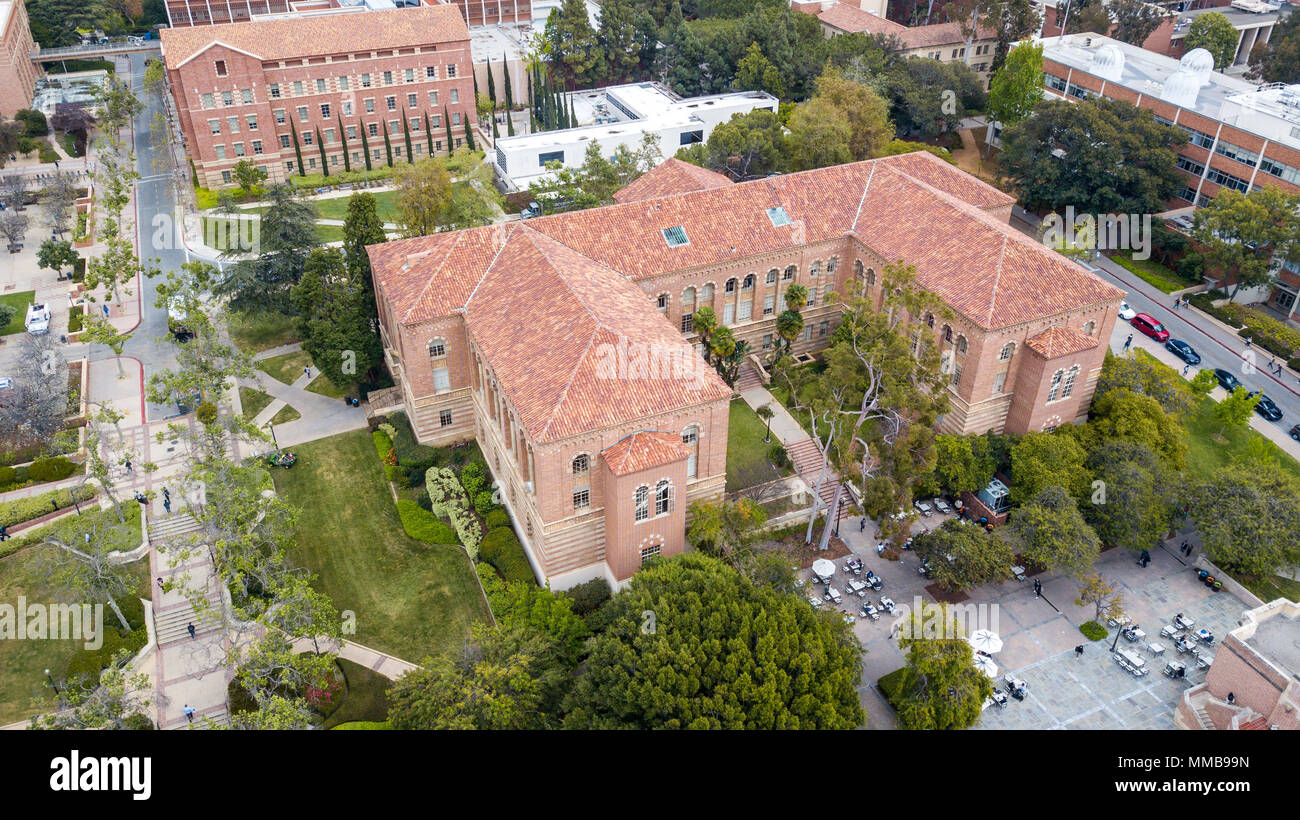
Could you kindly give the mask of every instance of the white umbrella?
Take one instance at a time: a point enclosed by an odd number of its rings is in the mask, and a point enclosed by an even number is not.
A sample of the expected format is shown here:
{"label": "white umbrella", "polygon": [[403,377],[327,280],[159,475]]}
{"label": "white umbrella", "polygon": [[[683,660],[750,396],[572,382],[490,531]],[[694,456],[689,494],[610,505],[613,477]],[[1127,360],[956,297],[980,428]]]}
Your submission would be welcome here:
{"label": "white umbrella", "polygon": [[826,559],[818,559],[813,562],[812,569],[813,573],[818,577],[823,578],[829,578],[835,573],[836,569],[834,562]]}
{"label": "white umbrella", "polygon": [[976,654],[974,657],[974,663],[977,669],[986,674],[989,678],[996,679],[999,671],[997,664],[989,656]]}
{"label": "white umbrella", "polygon": [[971,646],[976,650],[989,653],[995,653],[1001,650],[1003,646],[1003,640],[995,633],[986,629],[980,629],[973,632],[967,639]]}

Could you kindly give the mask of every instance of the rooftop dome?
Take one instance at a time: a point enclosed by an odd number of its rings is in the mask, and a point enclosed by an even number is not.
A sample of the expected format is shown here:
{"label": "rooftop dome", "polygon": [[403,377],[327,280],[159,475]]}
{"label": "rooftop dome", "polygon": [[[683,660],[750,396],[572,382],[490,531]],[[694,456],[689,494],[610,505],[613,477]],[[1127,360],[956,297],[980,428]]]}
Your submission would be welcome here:
{"label": "rooftop dome", "polygon": [[1115,44],[1104,44],[1093,53],[1091,61],[1092,72],[1098,76],[1111,81],[1120,81],[1124,64],[1124,54]]}
{"label": "rooftop dome", "polygon": [[1194,108],[1201,83],[1199,77],[1191,71],[1186,69],[1180,69],[1170,76],[1163,85],[1160,94],[1162,99],[1184,108]]}
{"label": "rooftop dome", "polygon": [[1180,61],[1180,70],[1189,71],[1196,75],[1201,86],[1208,84],[1210,75],[1214,68],[1214,58],[1208,50],[1203,48],[1195,48],[1183,55]]}

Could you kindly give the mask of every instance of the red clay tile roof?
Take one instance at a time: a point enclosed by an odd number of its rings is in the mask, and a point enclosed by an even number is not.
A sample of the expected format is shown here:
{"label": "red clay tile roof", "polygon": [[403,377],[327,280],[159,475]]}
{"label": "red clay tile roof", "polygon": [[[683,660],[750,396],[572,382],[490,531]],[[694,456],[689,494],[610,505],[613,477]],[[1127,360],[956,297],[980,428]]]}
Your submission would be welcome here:
{"label": "red clay tile roof", "polygon": [[470,294],[465,309],[468,329],[491,364],[495,377],[533,441],[544,442],[729,396],[733,393],[664,317],[650,306],[644,293],[620,274],[589,259],[520,223],[514,223],[504,234],[500,250]]}
{"label": "red clay tile roof", "polygon": [[[925,26],[909,27],[900,37],[908,49],[939,46],[965,46],[968,37],[961,31],[960,23],[948,22]],[[973,43],[996,38],[996,32],[980,26]]]}
{"label": "red clay tile roof", "polygon": [[1027,339],[1025,344],[1049,360],[1095,348],[1099,342],[1096,338],[1074,328],[1055,325]]}
{"label": "red clay tile roof", "polygon": [[217,42],[265,60],[280,60],[308,56],[355,52],[386,51],[399,48],[468,40],[468,29],[458,8],[450,4],[388,10],[342,12],[213,25],[166,28],[160,32],[163,55],[168,68],[174,69]]}
{"label": "red clay tile roof", "polygon": [[693,191],[714,189],[731,185],[732,181],[724,175],[683,161],[673,156],[632,182],[612,196],[616,203],[635,202]]}
{"label": "red clay tile roof", "polygon": [[847,33],[890,34],[901,36],[907,27],[846,3],[837,3],[816,16],[824,23]]}
{"label": "red clay tile roof", "polygon": [[614,475],[624,475],[685,458],[689,454],[683,443],[679,434],[661,432],[641,431],[630,435],[600,453]]}
{"label": "red clay tile roof", "polygon": [[1268,730],[1270,725],[1267,718],[1261,715],[1239,724],[1238,730]]}

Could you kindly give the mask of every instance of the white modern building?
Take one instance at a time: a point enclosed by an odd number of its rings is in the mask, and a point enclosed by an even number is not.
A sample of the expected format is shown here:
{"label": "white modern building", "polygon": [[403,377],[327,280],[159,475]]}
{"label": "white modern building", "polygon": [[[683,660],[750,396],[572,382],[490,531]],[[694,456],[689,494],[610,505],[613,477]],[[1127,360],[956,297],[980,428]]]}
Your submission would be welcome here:
{"label": "white modern building", "polygon": [[569,169],[581,166],[587,148],[593,141],[599,144],[604,157],[611,157],[620,145],[630,150],[638,149],[645,133],[659,134],[661,153],[670,157],[682,146],[707,140],[715,127],[735,115],[762,109],[777,112],[779,101],[765,92],[739,92],[683,99],[661,85],[654,83],[636,83],[570,93],[576,120],[582,125],[567,129],[500,138],[495,142],[497,177],[507,191],[523,190],[548,175],[547,164],[556,160]]}

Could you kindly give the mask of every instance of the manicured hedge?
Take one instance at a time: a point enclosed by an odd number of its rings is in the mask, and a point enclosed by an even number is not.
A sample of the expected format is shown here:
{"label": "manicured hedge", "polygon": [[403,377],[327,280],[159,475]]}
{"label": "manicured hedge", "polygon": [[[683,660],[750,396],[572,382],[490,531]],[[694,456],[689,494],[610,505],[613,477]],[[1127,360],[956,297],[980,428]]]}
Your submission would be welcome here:
{"label": "manicured hedge", "polygon": [[483,538],[480,544],[480,554],[484,560],[491,564],[506,581],[525,581],[536,584],[536,579],[529,561],[512,529],[508,527],[501,527],[489,531]]}
{"label": "manicured hedge", "polygon": [[394,481],[400,472],[400,470],[392,440],[383,430],[377,430],[372,433],[372,437],[375,444],[376,450],[384,467],[386,478],[390,481]]}
{"label": "manicured hedge", "polygon": [[498,508],[489,511],[485,517],[485,525],[488,530],[492,530],[502,527],[509,527],[511,522],[508,514],[504,509]]}
{"label": "manicured hedge", "polygon": [[883,676],[877,680],[877,685],[880,691],[888,702],[894,705],[897,694],[897,690],[902,681],[906,668],[904,667],[896,670]]}
{"label": "manicured hedge", "polygon": [[475,510],[479,515],[485,517],[491,512],[498,508],[493,499],[493,492],[486,490],[481,490],[473,496],[473,502]]}
{"label": "manicured hedge", "polygon": [[70,489],[56,490],[28,498],[16,499],[8,502],[0,503],[0,525],[9,527],[73,505],[74,492],[78,501],[85,501],[94,495],[93,489],[86,487],[75,487]]}
{"label": "manicured hedge", "polygon": [[441,521],[431,512],[422,508],[417,502],[407,499],[399,499],[396,506],[405,531],[411,537],[427,543],[453,545],[459,542],[453,529]]}
{"label": "manicured hedge", "polygon": [[1106,629],[1095,621],[1090,620],[1080,625],[1079,628],[1080,632],[1091,641],[1096,641],[1103,640],[1107,637],[1108,633]]}
{"label": "manicured hedge", "polygon": [[569,589],[563,594],[573,602],[573,611],[577,614],[583,616],[595,611],[611,598],[611,592],[608,582],[603,578],[598,578],[575,586]]}
{"label": "manicured hedge", "polygon": [[57,456],[52,458],[38,459],[31,464],[14,467],[0,467],[0,492],[18,489],[29,485],[61,480],[83,471],[83,465],[77,464],[62,456]]}

